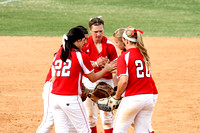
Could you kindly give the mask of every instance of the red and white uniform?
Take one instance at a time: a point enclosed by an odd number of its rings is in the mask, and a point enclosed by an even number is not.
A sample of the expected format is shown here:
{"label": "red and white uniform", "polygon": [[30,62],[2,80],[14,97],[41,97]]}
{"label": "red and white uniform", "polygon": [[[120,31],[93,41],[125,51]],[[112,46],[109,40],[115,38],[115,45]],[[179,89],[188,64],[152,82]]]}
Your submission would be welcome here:
{"label": "red and white uniform", "polygon": [[[91,63],[95,62],[100,57],[108,57],[109,60],[112,61],[116,60],[118,57],[117,51],[114,44],[111,41],[107,40],[107,38],[103,36],[102,41],[102,50],[99,54],[96,47],[93,41],[92,36],[90,36],[87,41],[87,42],[82,49],[82,51],[86,53],[88,55],[89,55]],[[112,79],[112,75],[111,73],[107,73],[102,77],[108,79]],[[95,71],[93,72],[97,72],[101,70],[101,68],[95,68]]]}
{"label": "red and white uniform", "polygon": [[85,53],[78,50],[74,50],[70,51],[70,59],[68,59],[64,63],[60,58],[62,47],[58,52],[56,57],[52,64],[52,76],[55,76],[55,80],[53,83],[53,87],[51,97],[51,101],[53,109],[53,115],[55,123],[55,128],[56,132],[60,133],[69,132],[69,128],[66,127],[67,123],[72,123],[72,124],[78,132],[82,132],[87,133],[91,132],[87,118],[87,117],[84,106],[83,107],[82,101],[80,97],[81,91],[82,75],[84,74],[88,74],[94,71],[94,70],[90,62],[89,57]]}
{"label": "red and white uniform", "polygon": [[138,48],[133,48],[129,49],[121,55],[119,57],[117,61],[117,75],[119,78],[123,75],[128,76],[128,83],[126,88],[123,94],[122,95],[123,98],[117,111],[114,124],[114,133],[118,133],[127,132],[128,129],[132,123],[134,123],[135,129],[135,133],[149,133],[148,128],[149,130],[149,124],[151,121],[151,119],[153,111],[153,84],[150,72],[145,65],[144,60],[143,62],[143,57]]}
{"label": "red and white uniform", "polygon": [[[155,83],[151,75],[153,89],[153,95],[154,93],[153,97],[154,107],[155,109],[156,100],[157,102],[158,93],[157,89],[155,85]],[[154,131],[152,127],[151,122],[149,124],[149,131],[150,133]],[[122,54],[127,51],[126,50],[126,49],[125,49],[121,51],[121,55]]]}
{"label": "red and white uniform", "polygon": [[[87,42],[83,48],[82,50],[88,55],[89,55],[91,63],[95,62],[100,57],[109,57],[107,58],[111,61],[113,61],[117,60],[118,56],[117,51],[114,44],[110,41],[104,36],[103,35],[102,42],[102,50],[99,54],[96,47],[93,41],[92,36],[90,36],[87,41]],[[88,116],[90,127],[92,128],[96,126],[97,120],[97,105],[88,98],[87,98],[84,104],[86,108],[86,111],[89,117]],[[94,83],[90,82],[88,78],[84,76],[83,78],[83,82],[86,87],[87,88],[93,91],[98,82],[102,81],[107,83],[114,87],[111,73],[106,73],[102,78],[95,82]],[[108,129],[108,130],[113,128],[113,116],[112,112],[105,112],[100,110],[100,115],[102,122],[102,123],[104,130]],[[101,70],[101,68],[95,68],[95,72],[97,72]]]}

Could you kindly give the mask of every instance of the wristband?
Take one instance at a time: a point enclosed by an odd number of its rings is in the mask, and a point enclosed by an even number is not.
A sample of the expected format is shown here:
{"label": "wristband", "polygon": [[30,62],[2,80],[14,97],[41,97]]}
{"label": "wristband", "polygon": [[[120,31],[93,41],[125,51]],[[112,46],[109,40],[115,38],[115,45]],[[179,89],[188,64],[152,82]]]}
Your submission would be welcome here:
{"label": "wristband", "polygon": [[97,63],[98,62],[93,62],[95,63],[97,67],[99,67]]}

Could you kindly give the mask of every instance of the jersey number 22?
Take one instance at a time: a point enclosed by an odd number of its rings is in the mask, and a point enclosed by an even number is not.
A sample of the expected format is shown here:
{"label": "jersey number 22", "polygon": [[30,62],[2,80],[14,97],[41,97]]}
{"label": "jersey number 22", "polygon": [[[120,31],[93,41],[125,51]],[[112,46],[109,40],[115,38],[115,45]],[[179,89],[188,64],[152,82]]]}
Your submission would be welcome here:
{"label": "jersey number 22", "polygon": [[[55,61],[56,76],[59,77],[69,77],[70,75],[70,70],[72,63],[73,62],[69,59],[66,60],[66,62],[64,62],[64,64],[61,59]],[[63,63],[63,67],[62,68],[62,63]]]}

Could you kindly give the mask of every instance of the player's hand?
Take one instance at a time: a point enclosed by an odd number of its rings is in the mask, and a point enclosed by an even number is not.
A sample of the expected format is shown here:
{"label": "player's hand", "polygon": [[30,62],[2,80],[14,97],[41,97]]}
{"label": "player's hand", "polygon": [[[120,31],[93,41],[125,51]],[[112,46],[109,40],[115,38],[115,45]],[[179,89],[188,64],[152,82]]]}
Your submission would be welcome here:
{"label": "player's hand", "polygon": [[116,74],[117,74],[117,69],[114,69],[114,70],[109,73]]}
{"label": "player's hand", "polygon": [[107,63],[109,59],[108,59],[106,55],[106,57],[102,57],[102,56],[98,58],[97,61],[96,61],[99,67],[104,67],[106,63]]}
{"label": "player's hand", "polygon": [[[116,69],[113,69],[110,73],[114,74],[118,74],[117,73],[117,66]],[[116,67],[117,65],[117,61],[112,61],[112,63],[116,64]]]}
{"label": "player's hand", "polygon": [[107,72],[111,72],[117,69],[117,63],[115,62],[111,62],[109,61],[105,64],[104,69],[108,70],[107,71]]}

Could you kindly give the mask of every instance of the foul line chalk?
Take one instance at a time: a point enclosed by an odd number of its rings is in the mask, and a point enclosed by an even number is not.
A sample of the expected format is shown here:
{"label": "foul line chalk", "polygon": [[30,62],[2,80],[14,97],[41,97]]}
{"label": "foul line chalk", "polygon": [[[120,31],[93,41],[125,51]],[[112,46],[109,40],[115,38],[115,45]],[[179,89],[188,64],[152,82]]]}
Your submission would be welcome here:
{"label": "foul line chalk", "polygon": [[18,1],[20,0],[5,0],[7,1],[0,2],[0,4],[5,4],[11,2]]}

